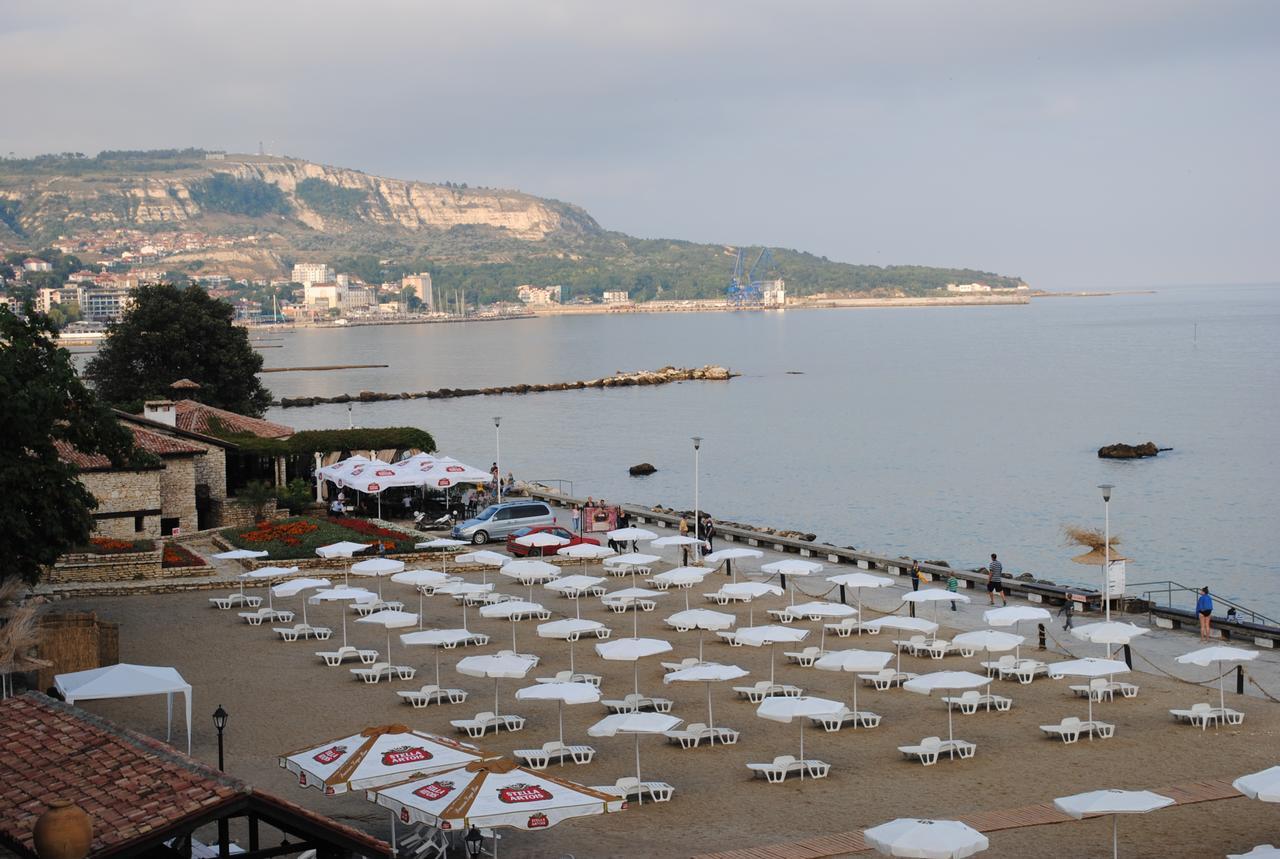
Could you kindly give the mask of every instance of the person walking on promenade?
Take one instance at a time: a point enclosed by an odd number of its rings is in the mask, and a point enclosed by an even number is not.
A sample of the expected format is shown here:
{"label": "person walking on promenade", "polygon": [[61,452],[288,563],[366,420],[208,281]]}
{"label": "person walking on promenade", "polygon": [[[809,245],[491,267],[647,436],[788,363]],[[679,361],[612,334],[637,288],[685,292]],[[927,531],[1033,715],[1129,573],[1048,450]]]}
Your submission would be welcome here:
{"label": "person walking on promenade", "polygon": [[990,605],[994,605],[995,594],[999,594],[1003,605],[1007,605],[1007,600],[1002,581],[1003,566],[997,557],[996,553],[992,553],[990,563],[988,567],[988,576],[987,589]]}
{"label": "person walking on promenade", "polygon": [[[679,535],[683,537],[688,537],[690,528],[686,516],[682,514],[678,524]],[[682,565],[686,567],[689,563],[689,548],[688,544],[681,545],[682,557]]]}
{"label": "person walking on promenade", "polygon": [[918,561],[913,561],[911,569],[909,574],[910,576],[913,591],[918,591],[919,589],[921,572]]}
{"label": "person walking on promenade", "polygon": [[[958,579],[952,571],[949,575],[946,585],[947,589],[950,593],[955,594],[958,592],[959,583]],[[951,610],[954,612],[958,610],[956,602],[953,598],[950,603]]]}
{"label": "person walking on promenade", "polygon": [[572,508],[571,515],[572,527],[575,534],[581,534],[580,524],[581,526],[581,511],[578,505],[574,504]]}
{"label": "person walking on promenade", "polygon": [[1214,607],[1214,603],[1207,586],[1201,588],[1196,604],[1196,610],[1199,618],[1200,632],[1200,641],[1205,642],[1210,641],[1211,631],[1211,619]]}

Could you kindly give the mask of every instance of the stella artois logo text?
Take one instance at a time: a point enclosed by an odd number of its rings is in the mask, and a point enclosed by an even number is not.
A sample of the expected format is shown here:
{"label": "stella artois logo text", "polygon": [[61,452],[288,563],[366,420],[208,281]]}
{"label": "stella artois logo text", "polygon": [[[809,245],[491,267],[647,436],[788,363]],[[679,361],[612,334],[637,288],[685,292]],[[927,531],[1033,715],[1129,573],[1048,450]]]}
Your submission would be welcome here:
{"label": "stella artois logo text", "polygon": [[380,469],[375,472],[375,476],[383,477],[390,476],[395,476],[396,472],[392,470],[386,469]]}
{"label": "stella artois logo text", "polygon": [[320,752],[313,756],[313,760],[322,764],[330,764],[336,761],[346,753],[347,747],[343,745],[335,745]]}
{"label": "stella artois logo text", "polygon": [[440,799],[452,792],[455,786],[451,781],[438,780],[416,789],[413,794],[427,800],[432,801]]}
{"label": "stella artois logo text", "polygon": [[513,784],[498,791],[499,800],[506,803],[536,802],[552,799],[552,794],[540,785],[518,784]]}
{"label": "stella artois logo text", "polygon": [[407,807],[402,807],[400,813],[399,817],[403,823],[408,823],[410,819],[410,815],[409,811]]}
{"label": "stella artois logo text", "polygon": [[539,812],[530,816],[527,823],[528,829],[545,828],[549,826],[549,821],[547,817],[544,813]]}
{"label": "stella artois logo text", "polygon": [[423,762],[431,760],[434,756],[423,747],[402,746],[384,751],[381,762],[385,766],[395,766],[413,763]]}
{"label": "stella artois logo text", "polygon": [[368,490],[371,492],[376,492],[380,491],[380,485],[376,483],[370,483],[368,486]]}

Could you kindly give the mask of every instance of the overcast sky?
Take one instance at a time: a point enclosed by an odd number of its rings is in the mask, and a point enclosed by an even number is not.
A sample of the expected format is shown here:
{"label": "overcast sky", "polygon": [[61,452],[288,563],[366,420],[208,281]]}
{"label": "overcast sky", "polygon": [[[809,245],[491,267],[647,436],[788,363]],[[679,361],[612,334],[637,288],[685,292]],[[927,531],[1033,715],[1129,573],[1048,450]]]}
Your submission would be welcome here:
{"label": "overcast sky", "polygon": [[641,236],[794,247],[850,262],[961,265],[1018,275],[1047,288],[1277,280],[1280,184],[1280,2],[1242,2],[831,2],[421,2],[42,2],[6,2],[0,18],[0,89],[8,109],[0,130],[0,152],[27,155],[50,151],[194,146],[253,152],[261,139],[271,151],[396,177],[512,187],[581,204],[605,226]]}

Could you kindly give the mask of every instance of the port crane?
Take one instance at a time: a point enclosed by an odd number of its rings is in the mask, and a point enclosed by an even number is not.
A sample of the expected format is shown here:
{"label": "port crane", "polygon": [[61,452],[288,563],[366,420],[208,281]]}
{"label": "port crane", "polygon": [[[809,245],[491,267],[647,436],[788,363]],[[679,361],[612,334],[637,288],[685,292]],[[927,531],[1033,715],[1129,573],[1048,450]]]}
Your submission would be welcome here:
{"label": "port crane", "polygon": [[763,289],[766,284],[765,277],[772,272],[776,273],[776,264],[769,249],[763,247],[749,268],[746,265],[746,251],[738,248],[734,273],[726,292],[727,300],[731,306],[759,306],[763,299]]}

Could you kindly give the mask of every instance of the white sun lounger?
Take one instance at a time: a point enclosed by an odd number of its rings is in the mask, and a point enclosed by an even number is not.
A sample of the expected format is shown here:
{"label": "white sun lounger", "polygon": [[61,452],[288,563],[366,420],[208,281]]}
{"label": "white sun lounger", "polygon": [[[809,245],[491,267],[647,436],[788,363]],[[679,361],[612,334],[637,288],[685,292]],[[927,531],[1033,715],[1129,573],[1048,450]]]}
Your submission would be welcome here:
{"label": "white sun lounger", "polygon": [[1074,685],[1069,688],[1078,696],[1083,697],[1092,696],[1095,701],[1106,700],[1113,700],[1115,693],[1119,692],[1125,698],[1134,698],[1138,693],[1139,687],[1134,684],[1120,681],[1109,680],[1105,678],[1094,678],[1086,685]]}
{"label": "white sun lounger", "polygon": [[353,604],[353,610],[361,616],[367,616],[375,612],[389,609],[398,611],[403,610],[404,606],[403,602],[395,600],[386,601],[379,600],[367,602],[357,602]]}
{"label": "white sun lounger", "polygon": [[1210,722],[1218,723],[1218,715],[1215,708],[1207,703],[1196,703],[1189,709],[1173,709],[1169,711],[1175,720],[1205,729]]}
{"label": "white sun lounger", "polygon": [[918,759],[922,765],[928,766],[936,763],[940,755],[950,755],[953,750],[959,758],[964,759],[973,757],[976,752],[976,745],[970,742],[962,740],[943,740],[937,736],[924,738],[919,744],[899,747],[899,751],[906,757],[910,759]]}
{"label": "white sun lounger", "polygon": [[1016,667],[1017,659],[1012,655],[1004,655],[993,661],[984,661],[980,663],[990,677],[998,676],[1003,677],[1006,671],[1011,671]]}
{"label": "white sun lounger", "polygon": [[1065,717],[1058,725],[1041,725],[1040,730],[1050,737],[1057,737],[1067,744],[1076,743],[1081,733],[1095,735],[1101,738],[1110,738],[1114,732],[1114,724],[1095,721],[1083,721],[1076,717]]}
{"label": "white sun lounger", "polygon": [[651,575],[652,569],[646,566],[614,565],[609,565],[604,568],[611,575],[617,577],[624,577],[632,574],[641,575]]}
{"label": "white sun lounger", "polygon": [[501,730],[512,732],[522,730],[525,724],[525,718],[514,715],[497,716],[492,712],[480,712],[472,719],[451,720],[450,724],[457,730],[466,732],[470,737],[475,738],[483,737],[488,730],[492,729],[495,733]]}
{"label": "white sun lounger", "polygon": [[768,697],[800,697],[803,693],[803,689],[789,684],[780,684],[762,680],[751,686],[736,686],[732,688],[740,697],[744,697],[754,704],[759,703]]}
{"label": "white sun lounger", "polygon": [[873,674],[857,674],[858,679],[862,681],[864,685],[872,686],[878,691],[885,691],[916,677],[916,673],[906,672],[899,672],[892,668],[885,668]]}
{"label": "white sun lounger", "polygon": [[849,725],[855,725],[860,727],[871,728],[877,727],[881,721],[881,715],[868,711],[853,711],[846,707],[842,707],[840,711],[827,715],[809,717],[811,722],[815,726],[821,727],[828,732],[835,732]]}
{"label": "white sun lounger", "polygon": [[717,591],[713,593],[704,593],[704,598],[720,605],[726,605],[731,602],[736,601],[750,601],[751,597],[744,595],[727,594],[721,591]]}
{"label": "white sun lounger", "polygon": [[262,597],[245,594],[235,591],[224,597],[210,597],[209,601],[216,607],[223,610],[228,610],[238,604],[242,604],[250,608],[256,608],[260,606],[262,601]]}
{"label": "white sun lounger", "polygon": [[859,627],[859,620],[855,617],[846,617],[837,622],[824,624],[824,628],[826,632],[835,634],[839,637],[843,638],[851,636]]}
{"label": "white sun lounger", "polygon": [[560,683],[577,682],[588,683],[599,688],[602,679],[600,675],[563,670],[557,672],[554,676],[536,678],[536,683]]}
{"label": "white sun lounger", "polygon": [[784,656],[791,661],[798,663],[802,667],[812,667],[815,661],[825,654],[818,646],[808,646],[797,652],[784,652]]}
{"label": "white sun lounger", "polygon": [[640,695],[633,693],[629,693],[622,699],[603,700],[599,702],[606,708],[615,713],[630,713],[648,710],[661,713],[666,713],[670,711],[673,703],[670,699]]}
{"label": "white sun lounger", "polygon": [[281,627],[273,628],[273,632],[279,634],[284,642],[292,642],[302,638],[313,637],[321,641],[329,639],[333,631],[327,627],[317,627],[300,623],[288,628]]}
{"label": "white sun lounger", "polygon": [[443,688],[434,684],[427,684],[417,690],[409,691],[397,691],[397,696],[417,709],[424,708],[433,703],[443,704],[446,698],[450,704],[463,703],[466,699],[468,694],[465,690],[453,688]]}
{"label": "white sun lounger", "polygon": [[787,606],[780,608],[770,609],[766,612],[770,617],[780,623],[790,623],[800,619],[801,616],[793,614]]}
{"label": "white sun lounger", "polygon": [[371,665],[377,661],[378,651],[373,649],[359,649],[348,645],[340,647],[334,651],[318,651],[315,655],[323,659],[328,666],[333,667],[339,666],[344,660],[350,657],[359,659],[364,665]]}
{"label": "white sun lounger", "polygon": [[625,798],[634,796],[642,798],[647,794],[655,802],[665,802],[670,800],[674,793],[675,788],[666,782],[648,781],[641,782],[634,777],[624,777],[618,779],[614,785],[596,786],[591,788],[595,791]]}
{"label": "white sun lounger", "polygon": [[738,640],[735,632],[731,630],[720,631],[715,634],[731,647],[738,647],[742,645]]}
{"label": "white sun lounger", "polygon": [[385,676],[389,681],[395,679],[412,680],[416,673],[416,668],[409,666],[395,666],[385,662],[376,662],[368,667],[348,669],[354,675],[368,684],[376,684]]}
{"label": "white sun lounger", "polygon": [[701,661],[695,657],[687,657],[678,662],[661,662],[660,664],[663,669],[668,672],[673,672],[695,666],[700,665]]}
{"label": "white sun lounger", "polygon": [[755,776],[764,777],[769,783],[782,783],[791,774],[801,775],[816,779],[826,777],[830,771],[830,764],[822,761],[813,759],[799,760],[789,755],[776,756],[771,763],[748,763],[747,767]]}
{"label": "white sun lounger", "polygon": [[561,762],[568,759],[579,765],[590,763],[594,756],[596,750],[588,745],[565,745],[558,741],[551,741],[546,743],[539,749],[514,750],[513,755],[517,758],[523,759],[529,768],[537,770],[546,769],[552,762]]}
{"label": "white sun lounger", "polygon": [[993,711],[1006,712],[1012,707],[1012,698],[996,695],[987,695],[974,690],[968,690],[957,696],[942,697],[942,701],[949,706],[956,706],[962,714],[971,715],[986,707],[989,702]]}
{"label": "white sun lounger", "polygon": [[278,610],[270,608],[260,608],[255,611],[249,612],[241,612],[237,615],[247,621],[250,625],[259,626],[265,621],[277,621],[285,623],[292,623],[295,612],[287,610]]}
{"label": "white sun lounger", "polygon": [[727,745],[735,745],[739,737],[739,731],[725,727],[709,728],[705,723],[691,723],[682,729],[673,729],[663,733],[670,743],[678,743],[684,749],[698,747],[703,740],[710,741],[713,737],[716,743]]}
{"label": "white sun lounger", "polygon": [[1047,675],[1048,669],[1046,663],[1036,660],[1028,659],[1016,660],[1014,666],[999,668],[999,674],[1002,679],[1017,679],[1019,683],[1026,685],[1031,683],[1036,676]]}

